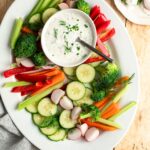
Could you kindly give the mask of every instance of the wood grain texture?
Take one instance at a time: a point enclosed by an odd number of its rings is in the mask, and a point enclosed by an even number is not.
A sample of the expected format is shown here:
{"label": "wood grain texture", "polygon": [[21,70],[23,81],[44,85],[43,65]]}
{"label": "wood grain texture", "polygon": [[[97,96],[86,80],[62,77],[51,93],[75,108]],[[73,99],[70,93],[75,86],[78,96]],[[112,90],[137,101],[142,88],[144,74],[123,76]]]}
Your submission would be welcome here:
{"label": "wood grain texture", "polygon": [[[112,7],[120,17],[126,26],[128,30],[135,47],[138,58],[140,68],[141,80],[141,94],[140,98],[141,102],[140,102],[137,114],[133,123],[130,129],[125,137],[121,142],[115,149],[116,150],[150,150],[150,100],[149,101],[150,93],[149,91],[150,87],[150,26],[144,26],[136,25],[126,20],[116,8],[112,0],[106,0]],[[12,2],[14,0],[0,0],[0,23],[7,9]]]}

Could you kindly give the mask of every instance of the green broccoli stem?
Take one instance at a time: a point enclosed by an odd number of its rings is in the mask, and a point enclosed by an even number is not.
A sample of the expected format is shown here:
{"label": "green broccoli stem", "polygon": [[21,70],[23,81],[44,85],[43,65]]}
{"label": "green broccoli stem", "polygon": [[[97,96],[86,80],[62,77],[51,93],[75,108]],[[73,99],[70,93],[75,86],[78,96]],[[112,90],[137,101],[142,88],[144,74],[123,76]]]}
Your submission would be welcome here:
{"label": "green broccoli stem", "polygon": [[119,101],[124,94],[125,94],[129,87],[129,84],[126,84],[123,88],[119,90],[119,92],[115,95],[111,101],[109,101],[103,108],[102,107],[101,114],[105,112],[108,107],[113,103],[115,103],[119,102]]}
{"label": "green broccoli stem", "polygon": [[97,122],[107,125],[120,129],[123,127],[119,126],[121,125],[117,123],[112,121],[101,118],[100,118],[96,120]]}
{"label": "green broccoli stem", "polygon": [[131,102],[122,108],[119,112],[108,119],[108,120],[113,121],[115,120],[120,116],[130,109],[137,104],[135,103],[137,102],[133,101]]}
{"label": "green broccoli stem", "polygon": [[80,119],[84,119],[88,118],[92,116],[91,113],[86,113],[88,114],[82,114],[80,115]]}

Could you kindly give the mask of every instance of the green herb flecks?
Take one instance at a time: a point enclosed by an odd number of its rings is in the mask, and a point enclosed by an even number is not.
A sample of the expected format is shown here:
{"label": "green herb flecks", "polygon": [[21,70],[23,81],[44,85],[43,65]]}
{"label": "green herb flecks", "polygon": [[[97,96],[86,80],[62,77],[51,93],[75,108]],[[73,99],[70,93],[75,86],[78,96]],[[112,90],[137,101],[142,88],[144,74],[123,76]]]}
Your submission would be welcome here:
{"label": "green herb flecks", "polygon": [[65,26],[66,24],[66,22],[62,20],[60,20],[60,25]]}
{"label": "green herb flecks", "polygon": [[54,28],[54,36],[57,40],[58,34],[58,29]]}
{"label": "green herb flecks", "polygon": [[77,46],[77,50],[80,51],[80,46]]}
{"label": "green herb flecks", "polygon": [[65,41],[65,54],[66,54],[70,53],[72,49],[71,48],[69,45],[68,41]]}
{"label": "green herb flecks", "polygon": [[86,24],[83,25],[85,26],[83,27],[88,28],[88,25]]}

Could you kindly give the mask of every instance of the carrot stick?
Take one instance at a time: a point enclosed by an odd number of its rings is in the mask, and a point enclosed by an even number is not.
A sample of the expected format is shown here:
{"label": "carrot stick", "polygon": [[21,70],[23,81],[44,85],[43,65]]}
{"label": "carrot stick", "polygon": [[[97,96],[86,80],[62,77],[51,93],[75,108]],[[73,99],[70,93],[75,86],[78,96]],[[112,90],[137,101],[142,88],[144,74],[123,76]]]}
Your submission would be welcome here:
{"label": "carrot stick", "polygon": [[129,80],[129,77],[127,76],[123,76],[125,77],[122,77],[116,81],[115,86],[116,87],[120,85],[124,82]]}
{"label": "carrot stick", "polygon": [[117,128],[105,125],[95,122],[91,122],[87,120],[83,119],[85,120],[81,120],[82,123],[86,123],[87,125],[91,127],[95,127],[101,130],[106,131],[113,131],[117,129]]}
{"label": "carrot stick", "polygon": [[33,34],[33,31],[26,26],[22,27],[21,31],[25,33],[28,33]]}
{"label": "carrot stick", "polygon": [[31,96],[33,96],[37,94],[41,93],[51,87],[58,83],[59,83],[64,80],[65,76],[63,72],[60,72],[59,74],[51,78],[51,80],[50,84],[46,84],[45,86],[31,94]]}

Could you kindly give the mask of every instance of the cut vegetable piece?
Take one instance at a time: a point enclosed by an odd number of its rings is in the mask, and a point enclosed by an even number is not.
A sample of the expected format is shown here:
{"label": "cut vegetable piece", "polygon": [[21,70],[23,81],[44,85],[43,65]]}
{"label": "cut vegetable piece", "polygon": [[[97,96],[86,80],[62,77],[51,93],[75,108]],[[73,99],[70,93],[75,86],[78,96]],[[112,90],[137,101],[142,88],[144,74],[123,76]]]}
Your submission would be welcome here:
{"label": "cut vegetable piece", "polygon": [[68,139],[73,140],[77,140],[81,138],[81,130],[77,128],[73,128],[75,129],[71,129],[68,133]]}
{"label": "cut vegetable piece", "polygon": [[8,88],[12,88],[17,86],[21,86],[30,85],[32,83],[23,81],[19,81],[17,82],[9,82],[5,83],[3,87]]}
{"label": "cut vegetable piece", "polygon": [[47,23],[45,22],[54,14],[58,11],[56,8],[49,8],[45,10],[42,15],[42,19],[43,23]]}
{"label": "cut vegetable piece", "polygon": [[89,83],[83,83],[86,88],[92,89],[92,85]]}
{"label": "cut vegetable piece", "polygon": [[39,114],[33,114],[32,119],[33,117],[33,121],[37,126],[41,126],[40,125],[43,121],[45,118],[46,117],[44,117]]}
{"label": "cut vegetable piece", "polygon": [[37,102],[35,103],[34,103],[26,107],[26,110],[31,113],[37,113],[38,112],[37,108],[38,104]]}
{"label": "cut vegetable piece", "polygon": [[71,100],[66,96],[64,96],[60,101],[60,106],[66,110],[70,110],[73,109],[73,104]]}
{"label": "cut vegetable piece", "polygon": [[38,105],[38,112],[43,116],[48,117],[53,115],[57,113],[57,105],[54,104],[54,102],[53,104],[49,98],[45,98],[41,100]]}
{"label": "cut vegetable piece", "polygon": [[29,22],[30,24],[34,24],[41,23],[41,14],[40,13],[36,13],[38,14],[34,14],[30,19]]}
{"label": "cut vegetable piece", "polygon": [[84,97],[82,99],[75,101],[74,100],[74,105],[77,106],[81,106],[82,104],[86,104],[90,105],[93,104],[93,100],[91,98],[92,92],[93,94],[92,90],[91,90],[87,88],[86,87],[86,92]]}
{"label": "cut vegetable piece", "polygon": [[33,96],[28,98],[22,102],[20,104],[19,102],[18,109],[18,110],[22,110],[23,109],[29,105],[39,101],[40,100],[51,93],[52,91],[58,88],[62,87],[63,83],[62,82],[60,83],[55,85],[49,88],[44,91]]}
{"label": "cut vegetable piece", "polygon": [[59,127],[60,126],[55,126],[51,125],[49,126],[44,128],[40,128],[40,131],[45,135],[49,136],[54,134],[58,131]]}
{"label": "cut vegetable piece", "polygon": [[73,100],[78,100],[84,97],[85,93],[85,88],[83,84],[79,82],[75,81],[70,83],[69,83],[66,90],[68,97]]}
{"label": "cut vegetable piece", "polygon": [[64,71],[66,75],[73,76],[75,75],[75,71],[76,67],[64,67],[63,70]]}
{"label": "cut vegetable piece", "polygon": [[63,129],[59,129],[56,133],[50,136],[48,136],[49,139],[53,141],[60,141],[65,139],[66,135],[66,131]]}
{"label": "cut vegetable piece", "polygon": [[87,64],[83,64],[79,66],[76,71],[76,75],[79,81],[80,81],[84,83],[88,83],[93,81],[95,77],[95,69],[91,66]]}
{"label": "cut vegetable piece", "polygon": [[43,1],[41,8],[40,6],[39,12],[43,12],[46,8],[48,8],[50,4],[53,0],[44,0],[44,3]]}
{"label": "cut vegetable piece", "polygon": [[24,59],[20,62],[22,66],[29,68],[33,68],[35,66],[33,62],[30,60],[32,59],[26,58]]}
{"label": "cut vegetable piece", "polygon": [[27,17],[26,20],[28,21],[34,14],[38,13],[39,10],[45,0],[39,0],[35,6]]}
{"label": "cut vegetable piece", "polygon": [[14,49],[18,38],[20,34],[21,29],[23,24],[23,19],[21,18],[18,19],[17,20],[16,18],[15,23],[12,30],[10,41],[10,48],[13,49]]}
{"label": "cut vegetable piece", "polygon": [[58,3],[58,7],[60,8],[60,10],[68,9],[69,8],[68,4],[64,3],[60,3],[59,5]]}
{"label": "cut vegetable piece", "polygon": [[50,3],[49,7],[56,7],[59,3],[63,2],[60,0],[54,0]]}
{"label": "cut vegetable piece", "polygon": [[100,61],[91,63],[89,64],[93,67],[97,67],[100,63]]}
{"label": "cut vegetable piece", "polygon": [[69,129],[75,127],[75,125],[77,122],[76,121],[71,119],[71,111],[67,110],[64,110],[61,114],[59,119],[60,125],[64,128]]}

